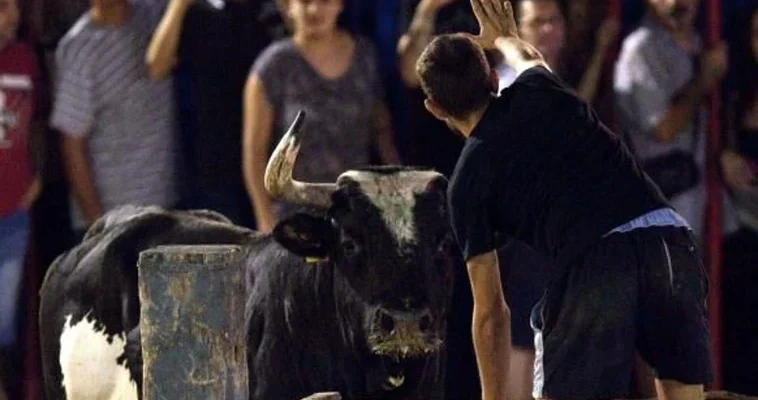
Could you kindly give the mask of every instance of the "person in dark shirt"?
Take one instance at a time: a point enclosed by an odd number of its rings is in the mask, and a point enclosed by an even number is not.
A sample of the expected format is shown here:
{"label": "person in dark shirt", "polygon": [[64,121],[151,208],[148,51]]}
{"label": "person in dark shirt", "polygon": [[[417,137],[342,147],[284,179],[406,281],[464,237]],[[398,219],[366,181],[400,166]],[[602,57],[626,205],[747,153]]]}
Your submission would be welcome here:
{"label": "person in dark shirt", "polygon": [[[283,36],[285,27],[273,0],[169,0],[161,21],[153,35],[146,57],[149,74],[153,79],[161,79],[175,72],[182,72],[181,76],[189,78],[189,90],[195,111],[183,132],[186,149],[183,161],[188,165],[189,195],[182,206],[189,208],[206,208],[220,212],[236,223],[250,227],[256,226],[242,177],[242,154],[241,150],[243,92],[248,73],[259,53],[276,38]],[[187,101],[186,96],[181,96],[179,101]]]}
{"label": "person in dark shirt", "polygon": [[[519,240],[552,260],[559,270],[531,315],[537,350],[533,397],[554,399],[619,398],[627,395],[637,350],[653,369],[660,396],[669,399],[703,399],[704,386],[712,378],[709,330],[706,315],[707,277],[690,228],[666,201],[657,187],[639,167],[619,137],[600,121],[593,109],[551,71],[537,49],[519,38],[510,3],[493,0],[470,0],[481,29],[478,36],[463,33],[438,36],[426,48],[416,64],[428,111],[467,139],[447,189],[452,225],[466,262],[474,297],[472,329],[484,400],[504,398],[510,342],[510,315],[503,294],[496,250],[506,239]],[[487,64],[483,49],[497,48],[520,77],[496,98],[497,77]]]}

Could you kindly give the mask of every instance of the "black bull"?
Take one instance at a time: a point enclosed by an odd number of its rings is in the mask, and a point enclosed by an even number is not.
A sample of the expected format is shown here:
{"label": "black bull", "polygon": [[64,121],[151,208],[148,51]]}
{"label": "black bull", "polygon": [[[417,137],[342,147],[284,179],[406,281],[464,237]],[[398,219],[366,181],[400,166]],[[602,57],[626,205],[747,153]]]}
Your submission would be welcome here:
{"label": "black bull", "polygon": [[239,244],[246,248],[248,361],[251,399],[297,399],[315,392],[338,391],[348,398],[375,399],[443,399],[446,316],[452,292],[452,241],[445,204],[445,179],[431,171],[392,168],[378,168],[346,172],[335,185],[315,185],[291,180],[291,170],[300,143],[290,135],[298,126],[297,121],[275,152],[266,174],[267,188],[276,197],[312,206],[311,211],[298,213],[281,221],[269,236],[235,226],[217,214],[202,211],[171,212],[153,208],[127,207],[107,214],[90,229],[81,244],[60,256],[51,266],[41,290],[40,322],[45,383],[48,399],[77,398],[136,399],[141,388],[141,370],[136,262],[140,251],[166,244]]}

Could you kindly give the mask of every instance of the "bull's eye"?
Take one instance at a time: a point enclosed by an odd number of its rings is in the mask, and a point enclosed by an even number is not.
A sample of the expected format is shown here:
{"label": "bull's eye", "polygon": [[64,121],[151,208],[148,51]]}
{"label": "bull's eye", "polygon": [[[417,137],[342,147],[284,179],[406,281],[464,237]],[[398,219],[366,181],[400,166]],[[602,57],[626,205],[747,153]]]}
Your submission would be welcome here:
{"label": "bull's eye", "polygon": [[448,250],[453,241],[453,237],[450,231],[445,230],[438,233],[436,240],[438,247],[438,252],[444,252]]}
{"label": "bull's eye", "polygon": [[444,271],[449,265],[454,243],[454,238],[451,232],[446,232],[445,234],[438,237],[437,250],[434,255],[435,261]]}
{"label": "bull's eye", "polygon": [[343,253],[346,258],[352,258],[358,255],[360,248],[354,240],[350,239],[344,239],[341,244],[341,246]]}

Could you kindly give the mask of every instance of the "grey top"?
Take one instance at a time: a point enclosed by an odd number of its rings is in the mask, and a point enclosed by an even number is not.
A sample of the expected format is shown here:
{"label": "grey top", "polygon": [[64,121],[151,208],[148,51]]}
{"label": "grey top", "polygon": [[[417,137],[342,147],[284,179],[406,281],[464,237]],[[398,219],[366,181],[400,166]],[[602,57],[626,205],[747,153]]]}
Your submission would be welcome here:
{"label": "grey top", "polygon": [[[88,13],[84,14],[61,41],[56,51],[57,81],[51,125],[66,134],[87,139],[96,188],[105,212],[122,204],[172,206],[177,199],[174,118],[174,104],[171,79],[156,81],[149,79],[144,59],[149,40],[162,15],[162,2],[143,0],[130,0],[133,12],[124,26],[117,28],[99,26],[92,21]],[[78,208],[73,207],[73,224],[78,228],[85,227]]]}
{"label": "grey top", "polygon": [[343,75],[335,79],[326,79],[315,70],[302,55],[291,39],[287,38],[272,43],[257,59],[251,72],[258,76],[264,87],[267,98],[274,110],[274,129],[271,146],[271,151],[300,110],[305,110],[307,114],[304,126],[303,142],[293,175],[295,179],[317,182],[334,182],[339,174],[349,169],[364,166],[369,163],[374,131],[373,115],[376,102],[383,99],[383,91],[378,72],[376,50],[366,38],[356,38],[353,63]]}
{"label": "grey top", "polygon": [[700,132],[696,136],[699,143],[693,144],[693,124],[689,124],[677,136],[675,140],[669,143],[662,143],[655,140],[653,136],[654,129],[663,117],[673,97],[694,78],[692,57],[696,55],[685,52],[674,40],[672,35],[648,16],[643,20],[643,24],[625,39],[616,68],[614,88],[619,109],[619,122],[622,128],[631,138],[637,154],[641,159],[657,156],[674,149],[695,150],[698,160],[703,162],[706,119],[702,108],[699,117]]}
{"label": "grey top", "polygon": [[[643,20],[642,25],[629,35],[623,42],[621,53],[617,62],[614,81],[614,88],[618,110],[618,127],[630,140],[636,154],[643,161],[666,153],[675,149],[680,149],[692,153],[703,174],[705,166],[705,150],[707,117],[703,106],[696,117],[698,124],[690,123],[671,142],[663,143],[654,139],[654,129],[661,120],[675,95],[694,78],[693,58],[700,49],[700,37],[695,37],[697,52],[693,54],[687,52],[676,43],[672,35],[648,15]],[[691,225],[696,233],[701,233],[705,195],[704,186],[701,180],[701,184],[671,200],[672,204]],[[699,125],[698,133],[693,135],[694,128]]]}

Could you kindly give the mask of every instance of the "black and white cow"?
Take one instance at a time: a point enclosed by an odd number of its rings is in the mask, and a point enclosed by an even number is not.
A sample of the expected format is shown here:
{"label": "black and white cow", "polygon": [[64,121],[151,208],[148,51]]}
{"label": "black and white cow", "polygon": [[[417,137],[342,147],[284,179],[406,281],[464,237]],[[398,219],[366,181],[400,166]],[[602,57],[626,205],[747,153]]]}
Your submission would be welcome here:
{"label": "black and white cow", "polygon": [[136,260],[141,250],[167,244],[240,244],[246,249],[247,299],[246,309],[250,397],[263,400],[298,399],[316,392],[338,391],[346,398],[375,399],[443,399],[446,315],[452,292],[452,242],[445,201],[446,179],[434,171],[388,167],[346,171],[334,184],[313,184],[292,180],[292,171],[300,145],[301,113],[273,153],[266,172],[266,186],[272,196],[308,207],[281,221],[269,236],[235,226],[214,212],[171,212],[154,208],[125,207],[106,215],[91,228],[81,244],[60,256],[50,268],[41,290],[40,327],[47,399],[137,399],[141,389],[141,368]]}

